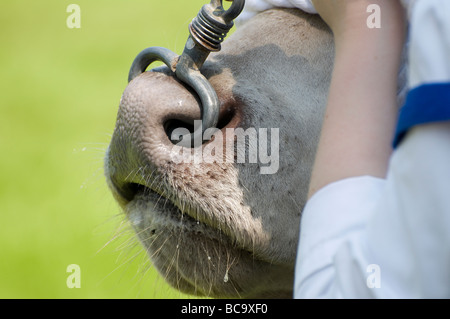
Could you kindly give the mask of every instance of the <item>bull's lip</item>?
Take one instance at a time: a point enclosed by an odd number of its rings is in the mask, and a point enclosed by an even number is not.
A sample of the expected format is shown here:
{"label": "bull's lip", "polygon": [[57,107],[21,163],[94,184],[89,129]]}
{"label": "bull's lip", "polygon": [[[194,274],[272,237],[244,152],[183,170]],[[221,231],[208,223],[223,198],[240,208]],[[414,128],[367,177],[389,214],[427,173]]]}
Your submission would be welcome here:
{"label": "bull's lip", "polygon": [[175,192],[164,186],[158,188],[153,184],[158,184],[151,180],[147,183],[137,182],[132,181],[124,183],[116,183],[113,176],[107,182],[115,198],[123,210],[127,213],[129,204],[137,200],[142,200],[146,202],[150,202],[158,206],[159,215],[164,215],[161,213],[167,210],[167,206],[169,205],[176,209],[178,216],[174,217],[171,213],[172,217],[167,216],[167,222],[174,222],[182,220],[197,224],[203,224],[205,227],[216,230],[212,222],[199,221],[199,213],[194,213],[196,207],[195,203],[190,204],[178,200]]}
{"label": "bull's lip", "polygon": [[[241,277],[235,273],[235,267],[242,267],[245,263],[240,260],[247,260],[250,268],[243,268],[247,272],[259,271],[266,278],[266,272],[271,274],[272,262],[262,259],[255,255],[252,249],[239,244],[234,237],[221,229],[219,224],[213,225],[214,220],[208,221],[199,220],[191,208],[183,210],[175,203],[177,200],[175,195],[166,189],[155,189],[140,184],[132,186],[137,192],[132,200],[123,207],[134,230],[144,246],[155,267],[173,287],[185,293],[210,297],[251,298],[255,292],[258,298],[260,283],[259,279],[250,278],[247,284],[242,284],[237,278]],[[204,281],[203,277],[197,277],[195,272],[190,271],[191,267],[186,267],[186,263],[178,265],[178,258],[189,260],[189,263],[196,260],[201,264],[205,256],[204,251],[194,248],[201,238],[207,241],[206,246],[213,257],[217,258],[213,267],[213,272],[209,278],[215,282],[214,291],[210,281]],[[235,260],[240,261],[228,272]],[[203,256],[191,255],[193,251]],[[179,250],[179,245],[187,245],[187,250],[185,246]],[[173,233],[181,236],[174,238]],[[173,262],[175,253],[177,262]],[[170,277],[168,273],[177,273]],[[209,253],[206,252],[209,264]],[[220,255],[223,259],[221,263]],[[226,259],[222,257],[226,255]]]}
{"label": "bull's lip", "polygon": [[[211,230],[219,232],[217,225],[215,227],[213,221],[200,220],[198,212],[195,203],[187,203],[177,199],[179,198],[171,191],[166,188],[149,187],[138,183],[130,183],[126,185],[125,189],[131,189],[134,193],[133,198],[129,200],[119,194],[125,201],[124,209],[128,206],[128,204],[136,200],[139,200],[152,203],[158,207],[158,213],[160,216],[171,210],[176,210],[178,215],[176,216],[172,213],[166,215],[165,221],[170,224],[171,222],[175,226],[179,221],[187,222],[204,227],[211,231]],[[223,232],[220,232],[221,239],[223,239]]]}
{"label": "bull's lip", "polygon": [[[252,253],[236,246],[233,242],[230,237],[219,231],[217,228],[199,220],[194,215],[191,209],[181,210],[173,199],[174,197],[166,191],[155,190],[142,185],[132,187],[138,187],[139,189],[133,199],[125,206],[125,210],[132,225],[141,241],[145,245],[141,238],[146,236],[145,232],[149,232],[155,239],[151,239],[152,244],[146,247],[146,250],[155,266],[170,284],[179,290],[189,294],[193,294],[201,296],[210,296],[212,292],[199,287],[198,284],[202,285],[202,278],[196,278],[184,267],[179,267],[177,263],[171,263],[167,261],[173,260],[173,256],[179,245],[192,245],[193,240],[187,240],[187,238],[203,239],[208,241],[208,246],[220,249],[226,247],[238,255],[243,254],[253,255]],[[185,240],[181,241],[170,235],[166,236],[161,236],[158,234],[171,233],[177,228],[189,226],[189,232],[175,232],[183,235]],[[152,245],[158,237],[164,243],[160,246],[158,243],[154,248]],[[145,210],[135,209],[135,205],[139,207],[139,201],[144,203]],[[169,270],[177,272],[174,278],[170,278],[167,274]],[[145,217],[141,214],[146,214],[152,221],[148,224],[145,223]],[[219,275],[215,274],[215,276],[228,276],[228,271],[224,271]],[[185,260],[192,257],[189,255],[184,255]],[[226,284],[228,280],[222,279],[222,284]],[[167,270],[166,266],[168,263],[172,265]],[[180,252],[187,251],[184,247]],[[223,267],[223,265],[215,265],[218,267]],[[165,250],[160,248],[165,246]],[[236,282],[232,284],[236,287]],[[144,224],[138,225],[143,222],[144,220]]]}

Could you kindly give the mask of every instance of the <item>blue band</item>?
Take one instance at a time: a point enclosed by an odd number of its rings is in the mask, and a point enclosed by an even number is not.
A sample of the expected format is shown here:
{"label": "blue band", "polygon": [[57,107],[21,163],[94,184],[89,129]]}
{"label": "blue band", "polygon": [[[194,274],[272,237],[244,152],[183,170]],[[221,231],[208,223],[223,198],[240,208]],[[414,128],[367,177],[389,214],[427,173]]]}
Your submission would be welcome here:
{"label": "blue band", "polygon": [[450,83],[435,83],[431,84],[424,84],[414,89],[409,92],[405,104],[400,111],[395,138],[393,144],[395,149],[399,145],[409,129],[417,125],[436,122],[446,121],[450,120]]}

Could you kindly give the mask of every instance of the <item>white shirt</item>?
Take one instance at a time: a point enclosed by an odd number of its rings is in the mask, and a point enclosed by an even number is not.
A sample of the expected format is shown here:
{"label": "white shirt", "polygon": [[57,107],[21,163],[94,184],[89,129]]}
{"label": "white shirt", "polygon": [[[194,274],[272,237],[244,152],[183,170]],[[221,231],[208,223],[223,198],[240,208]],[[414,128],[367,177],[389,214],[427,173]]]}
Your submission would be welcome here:
{"label": "white shirt", "polygon": [[[302,216],[296,268],[294,298],[450,298],[450,124],[448,116],[439,123],[413,126],[395,152],[391,159],[388,175],[385,180],[364,176],[343,180],[329,185],[320,190],[308,201]],[[445,84],[442,94],[444,111],[450,109],[450,36],[450,0],[415,0],[410,13],[411,30],[409,51],[411,70],[409,77],[410,88],[415,89],[427,84]],[[431,108],[425,96],[420,105]]]}
{"label": "white shirt", "polygon": [[[238,24],[242,23],[246,21],[258,13],[269,9],[276,8],[297,8],[306,12],[313,14],[317,13],[311,0],[246,0],[244,10],[236,20]],[[416,0],[401,0],[404,6],[409,10],[413,5]]]}
{"label": "white shirt", "polygon": [[312,4],[311,0],[246,0],[243,12],[240,14],[236,20],[237,25],[244,23],[246,21],[255,15],[263,11],[274,8],[297,8],[305,11],[309,13],[317,13]]}
{"label": "white shirt", "polygon": [[303,213],[296,269],[295,298],[450,298],[450,123],[416,127],[392,157],[388,178],[383,180],[367,176],[343,180],[327,186],[315,194],[308,203]]}

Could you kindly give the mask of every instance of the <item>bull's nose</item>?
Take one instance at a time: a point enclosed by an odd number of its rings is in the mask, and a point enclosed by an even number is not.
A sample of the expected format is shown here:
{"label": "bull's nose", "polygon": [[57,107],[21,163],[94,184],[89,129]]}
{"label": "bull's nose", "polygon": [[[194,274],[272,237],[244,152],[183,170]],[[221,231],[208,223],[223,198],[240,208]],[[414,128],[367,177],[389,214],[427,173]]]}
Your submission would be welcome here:
{"label": "bull's nose", "polygon": [[[172,132],[179,127],[192,132],[194,128],[194,120],[201,120],[201,108],[199,100],[195,94],[172,76],[158,72],[145,72],[129,83],[123,94],[118,112],[115,130],[109,147],[105,165],[107,175],[113,189],[118,196],[119,201],[130,201],[142,187],[151,187],[149,177],[155,172],[160,172],[162,168],[172,164],[175,141],[171,140]],[[221,112],[219,123],[222,127],[230,122],[234,113],[231,106],[225,102],[221,107]]]}

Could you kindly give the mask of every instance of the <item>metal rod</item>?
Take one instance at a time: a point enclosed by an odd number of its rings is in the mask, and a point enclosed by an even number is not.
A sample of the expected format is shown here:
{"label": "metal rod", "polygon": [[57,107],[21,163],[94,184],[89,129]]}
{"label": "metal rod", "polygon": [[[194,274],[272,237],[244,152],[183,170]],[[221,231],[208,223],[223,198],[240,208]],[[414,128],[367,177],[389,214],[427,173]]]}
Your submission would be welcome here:
{"label": "metal rod", "polygon": [[182,55],[178,56],[168,49],[157,47],[151,47],[144,50],[135,58],[129,72],[128,82],[129,82],[145,71],[150,64],[156,61],[163,61],[180,80],[195,90],[201,101],[202,107],[202,126],[191,134],[182,138],[183,146],[196,147],[197,145],[190,143],[196,141],[203,141],[198,136],[203,134],[206,129],[216,127],[219,119],[220,102],[214,89],[207,79],[202,75],[200,70],[207,58],[210,52],[221,50],[221,44],[225,38],[228,32],[233,26],[233,21],[242,11],[246,0],[234,0],[228,11],[223,9],[222,0],[212,0],[209,4],[204,5],[189,26],[189,30],[190,34],[187,41]]}

